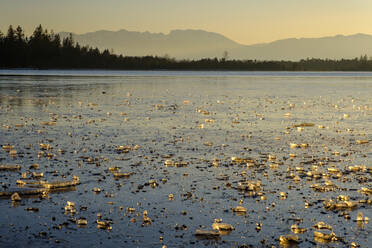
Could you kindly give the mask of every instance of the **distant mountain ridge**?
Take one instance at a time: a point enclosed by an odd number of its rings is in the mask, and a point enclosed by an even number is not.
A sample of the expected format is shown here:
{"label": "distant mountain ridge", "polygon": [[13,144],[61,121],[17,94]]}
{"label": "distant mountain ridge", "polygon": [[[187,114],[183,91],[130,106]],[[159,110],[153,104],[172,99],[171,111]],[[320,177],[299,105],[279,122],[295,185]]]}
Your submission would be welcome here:
{"label": "distant mountain ridge", "polygon": [[[339,59],[343,58],[348,59],[358,57],[362,55],[372,56],[372,35],[364,34],[357,34],[345,36],[341,35],[317,38],[292,38],[274,41],[274,42],[251,45],[246,45],[240,44],[220,34],[201,30],[172,30],[169,34],[131,31],[123,29],[118,31],[109,31],[103,30],[82,34],[73,34],[74,40],[82,45],[87,45],[104,49],[113,49],[116,54],[121,54],[129,56],[141,56],[150,55],[165,56],[165,55],[179,59],[221,58],[226,50],[230,59],[236,59],[279,60],[291,60],[295,61],[308,58],[335,59]],[[60,32],[62,38],[70,34],[66,32]]]}

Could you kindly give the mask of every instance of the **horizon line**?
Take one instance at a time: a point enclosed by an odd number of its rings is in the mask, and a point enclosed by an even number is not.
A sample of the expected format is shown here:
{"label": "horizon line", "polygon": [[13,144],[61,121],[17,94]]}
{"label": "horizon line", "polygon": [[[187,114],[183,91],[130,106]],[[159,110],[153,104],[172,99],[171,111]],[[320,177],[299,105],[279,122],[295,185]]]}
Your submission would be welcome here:
{"label": "horizon line", "polygon": [[[57,34],[62,33],[70,33],[76,35],[83,35],[91,33],[102,32],[118,32],[123,31],[141,33],[141,34],[146,33],[155,34],[168,35],[174,31],[201,31],[220,35],[240,45],[249,46],[261,45],[266,44],[274,43],[274,42],[287,40],[294,39],[298,40],[305,39],[314,39],[331,38],[340,36],[345,37],[360,35],[372,36],[372,34],[358,32],[354,33],[344,34],[333,34],[322,36],[308,36],[296,37],[280,38],[273,40],[265,42],[260,42],[252,43],[248,44],[239,42],[229,37],[224,34],[218,32],[202,29],[191,28],[181,29],[182,28],[170,29],[167,33],[163,32],[155,32],[146,30],[144,31],[130,30],[123,28],[115,30],[101,29],[93,31],[77,32],[69,32],[64,30],[55,32],[55,29],[49,29],[41,24],[34,27],[34,30],[37,26],[41,25],[50,32],[51,30]],[[9,24],[14,28],[21,25],[15,25]],[[32,30],[29,35],[32,36]],[[5,35],[7,32],[2,33]],[[26,33],[25,30],[22,31]]]}

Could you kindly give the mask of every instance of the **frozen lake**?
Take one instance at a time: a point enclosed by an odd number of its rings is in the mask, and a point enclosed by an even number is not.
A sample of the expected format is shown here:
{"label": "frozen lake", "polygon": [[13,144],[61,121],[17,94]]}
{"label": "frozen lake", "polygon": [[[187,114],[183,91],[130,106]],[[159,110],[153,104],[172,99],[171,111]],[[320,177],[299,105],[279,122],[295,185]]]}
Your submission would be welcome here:
{"label": "frozen lake", "polygon": [[[21,201],[12,201],[9,196],[0,199],[0,246],[66,247],[70,246],[95,247],[104,246],[145,247],[189,247],[212,246],[230,247],[287,246],[279,241],[281,235],[297,235],[300,247],[326,246],[339,247],[351,246],[353,242],[361,247],[372,247],[372,205],[372,73],[346,72],[206,72],[150,71],[66,71],[0,70],[0,146],[0,165],[20,165],[19,170],[0,170],[1,194],[21,193]],[[211,239],[194,236],[196,229],[210,230],[216,218],[231,225],[236,229],[228,233],[217,233],[219,237]],[[43,189],[43,182],[70,181],[79,176],[79,185],[28,196],[22,194],[26,189]],[[313,226],[322,220],[332,228],[319,230]],[[330,240],[314,237],[314,231],[330,234]],[[74,211],[64,211],[68,200],[75,203]],[[239,205],[247,209],[246,213],[237,213],[232,210]],[[96,224],[97,219],[108,223],[102,229]],[[78,219],[87,219],[87,225],[77,225]],[[115,173],[129,173],[120,178],[114,177]],[[144,221],[144,210],[152,221]],[[307,229],[301,234],[294,226]]]}

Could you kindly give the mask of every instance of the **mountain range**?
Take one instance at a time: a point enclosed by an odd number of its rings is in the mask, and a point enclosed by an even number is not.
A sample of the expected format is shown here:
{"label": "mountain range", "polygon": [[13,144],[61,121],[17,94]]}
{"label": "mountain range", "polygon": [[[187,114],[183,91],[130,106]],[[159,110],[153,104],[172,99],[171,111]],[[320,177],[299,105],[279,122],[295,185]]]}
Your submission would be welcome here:
{"label": "mountain range", "polygon": [[[288,60],[297,61],[301,59],[311,58],[332,59],[339,59],[343,58],[348,59],[358,57],[362,55],[372,55],[372,35],[364,34],[357,34],[345,36],[341,35],[317,38],[293,38],[274,41],[274,42],[249,45],[240,44],[220,34],[201,30],[173,30],[169,34],[157,33],[128,31],[123,29],[118,31],[108,31],[104,30],[82,34],[76,34],[72,33],[73,39],[81,45],[87,45],[101,49],[106,49],[113,50],[115,54],[122,54],[126,56],[141,56],[152,55],[173,57],[178,59],[222,58],[226,50],[229,59],[283,60]],[[59,33],[62,38],[66,37],[71,33],[65,32]]]}

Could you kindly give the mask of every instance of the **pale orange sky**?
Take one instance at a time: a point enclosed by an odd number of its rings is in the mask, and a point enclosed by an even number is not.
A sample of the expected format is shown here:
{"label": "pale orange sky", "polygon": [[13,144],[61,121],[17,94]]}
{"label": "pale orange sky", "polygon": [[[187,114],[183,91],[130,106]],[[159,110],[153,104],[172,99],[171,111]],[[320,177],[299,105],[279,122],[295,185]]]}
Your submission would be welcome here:
{"label": "pale orange sky", "polygon": [[41,0],[0,0],[0,30],[5,33],[9,25],[21,25],[29,35],[39,23],[56,32],[65,31],[77,33],[89,32],[99,30],[116,30],[125,29],[133,31],[144,31],[168,33],[171,29],[202,29],[208,31],[220,33],[231,39],[243,44],[250,44],[273,41],[278,39],[291,38],[330,36],[341,34],[345,35],[359,33],[372,34],[372,0],[229,0],[190,0],[186,1],[176,0]]}

